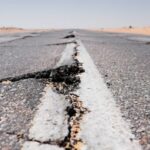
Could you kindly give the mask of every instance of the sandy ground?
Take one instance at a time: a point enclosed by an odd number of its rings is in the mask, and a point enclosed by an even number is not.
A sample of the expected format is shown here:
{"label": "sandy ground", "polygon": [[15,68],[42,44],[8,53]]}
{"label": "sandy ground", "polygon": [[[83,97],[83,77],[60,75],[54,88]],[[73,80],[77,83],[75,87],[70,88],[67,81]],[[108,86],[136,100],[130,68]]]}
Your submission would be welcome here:
{"label": "sandy ground", "polygon": [[0,34],[4,34],[7,33],[7,34],[12,33],[18,33],[31,32],[37,32],[48,31],[48,29],[26,29],[14,27],[0,27]]}
{"label": "sandy ground", "polygon": [[146,35],[150,35],[150,26],[148,27],[136,27],[128,28],[130,27],[116,28],[104,28],[97,31],[100,31],[107,32],[122,33],[128,33],[139,34]]}

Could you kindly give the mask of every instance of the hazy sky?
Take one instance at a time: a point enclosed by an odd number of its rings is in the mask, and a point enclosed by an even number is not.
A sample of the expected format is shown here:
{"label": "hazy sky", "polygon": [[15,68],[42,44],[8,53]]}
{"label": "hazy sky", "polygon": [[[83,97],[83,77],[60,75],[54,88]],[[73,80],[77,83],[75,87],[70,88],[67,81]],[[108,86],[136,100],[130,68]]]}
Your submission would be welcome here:
{"label": "hazy sky", "polygon": [[131,25],[136,26],[150,26],[150,0],[0,0],[0,26],[14,26],[30,28],[35,28],[33,27],[40,28],[89,28],[114,27],[127,26]]}

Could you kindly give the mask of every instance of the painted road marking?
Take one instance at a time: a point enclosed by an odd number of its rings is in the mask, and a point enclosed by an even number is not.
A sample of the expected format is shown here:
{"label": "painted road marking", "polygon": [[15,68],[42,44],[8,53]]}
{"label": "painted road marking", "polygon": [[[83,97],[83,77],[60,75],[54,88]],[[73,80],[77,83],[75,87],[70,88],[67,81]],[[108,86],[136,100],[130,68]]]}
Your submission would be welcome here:
{"label": "painted road marking", "polygon": [[[77,41],[79,46],[77,47],[79,54],[77,57],[78,61],[83,63],[83,67],[86,71],[80,75],[81,80],[80,87],[75,93],[80,97],[80,99],[83,103],[84,107],[88,108],[90,112],[84,115],[83,119],[80,124],[81,131],[78,136],[83,140],[84,146],[80,149],[83,150],[140,150],[141,148],[137,141],[136,141],[131,133],[129,126],[123,119],[121,116],[121,113],[118,107],[116,106],[115,101],[111,93],[104,82],[104,81],[93,62],[87,51],[81,42]],[[68,105],[63,96],[52,91],[51,87],[47,87],[46,92],[42,99],[41,103],[33,121],[33,125],[28,136],[34,140],[42,141],[63,139],[67,133],[67,125],[65,113],[65,109]],[[72,59],[73,50],[76,45],[74,44],[68,44],[57,66],[70,64],[72,63]],[[36,148],[38,150],[44,149],[55,150],[51,145],[41,144],[36,143],[34,142],[26,142],[23,146],[23,150],[28,150]],[[54,120],[59,123],[55,127],[52,123]],[[58,149],[63,149],[56,146],[54,147]],[[56,113],[58,109],[61,112]],[[56,129],[53,131],[54,127]]]}
{"label": "painted road marking", "polygon": [[[53,91],[51,86],[49,85],[48,84],[44,91],[43,96],[41,99],[41,103],[38,107],[38,109],[32,122],[32,126],[30,130],[29,131],[29,137],[30,141],[32,139],[33,142],[25,142],[22,148],[22,150],[27,150],[34,149],[36,146],[36,150],[38,150],[49,148],[49,150],[53,150],[54,147],[48,146],[49,145],[44,146],[45,144],[41,142],[54,142],[65,140],[64,139],[68,133],[68,125],[67,123],[68,117],[66,114],[66,109],[69,104],[68,103],[65,99],[65,96]],[[59,62],[57,63],[56,67],[58,67],[62,65],[67,65],[72,63],[73,62],[72,58],[73,50],[75,44],[68,44],[62,55]],[[39,141],[42,144],[38,144],[33,141]],[[58,145],[56,149],[59,149]]]}
{"label": "painted road marking", "polygon": [[80,41],[78,41],[79,45],[78,49],[79,53],[78,60],[83,63],[83,68],[85,69],[85,73],[81,74],[81,81],[80,88],[77,92],[85,107],[89,109],[91,112],[85,115],[81,124],[80,138],[82,139],[85,145],[84,149],[89,150],[140,150],[141,148],[137,141],[133,140],[131,140],[135,137],[132,135],[128,125],[123,119],[121,116],[120,110],[116,107],[115,101],[111,93],[105,84],[103,79],[92,60],[87,51],[83,45]]}
{"label": "painted road marking", "polygon": [[42,142],[48,141],[63,140],[66,135],[67,135],[68,131],[67,121],[67,117],[65,117],[65,110],[68,104],[67,105],[67,101],[65,101],[65,97],[62,95],[60,95],[55,92],[53,92],[52,88],[49,86],[48,85],[45,89],[45,93],[41,100],[41,105],[40,103],[39,108],[32,123],[33,125],[30,130],[29,133],[29,138],[33,140],[36,140]]}
{"label": "painted road marking", "polygon": [[42,144],[35,142],[25,142],[24,146],[23,146],[22,150],[63,150],[63,148],[58,147],[58,146],[46,144]]}

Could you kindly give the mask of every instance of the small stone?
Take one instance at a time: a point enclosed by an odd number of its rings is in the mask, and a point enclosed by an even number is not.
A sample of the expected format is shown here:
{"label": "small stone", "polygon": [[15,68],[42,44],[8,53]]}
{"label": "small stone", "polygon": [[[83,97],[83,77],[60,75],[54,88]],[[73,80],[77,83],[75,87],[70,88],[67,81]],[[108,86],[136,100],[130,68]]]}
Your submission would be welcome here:
{"label": "small stone", "polygon": [[148,135],[147,137],[146,135],[142,137],[139,142],[141,145],[145,145],[148,144],[148,138],[149,140]]}
{"label": "small stone", "polygon": [[105,77],[108,77],[107,73],[106,75],[105,73]]}
{"label": "small stone", "polygon": [[112,85],[110,82],[108,82],[106,83],[108,88]]}
{"label": "small stone", "polygon": [[17,138],[19,139],[24,137],[24,134],[20,132],[20,133],[17,134]]}
{"label": "small stone", "polygon": [[145,131],[145,130],[144,126],[141,126],[138,130],[137,128],[137,132],[141,132]]}
{"label": "small stone", "polygon": [[7,85],[13,83],[11,81],[7,80],[5,81],[3,81],[2,84]]}

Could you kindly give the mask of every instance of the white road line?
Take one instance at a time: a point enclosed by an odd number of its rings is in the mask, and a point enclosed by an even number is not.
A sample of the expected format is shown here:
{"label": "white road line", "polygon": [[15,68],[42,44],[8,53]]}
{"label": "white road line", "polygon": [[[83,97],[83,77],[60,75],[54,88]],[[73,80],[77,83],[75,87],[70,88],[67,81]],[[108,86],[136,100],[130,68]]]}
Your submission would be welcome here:
{"label": "white road line", "polygon": [[140,150],[141,148],[137,141],[133,140],[133,141],[130,139],[134,139],[134,136],[132,135],[128,125],[123,119],[121,116],[120,110],[116,106],[115,101],[111,93],[108,89],[101,76],[84,46],[83,45],[80,41],[78,41],[79,45],[81,45],[77,48],[79,49],[79,53],[78,60],[83,63],[83,68],[85,69],[85,73],[81,74],[81,80],[80,89],[76,93],[80,96],[80,100],[83,101],[83,105],[91,111],[91,112],[85,115],[81,124],[80,138],[82,139],[85,144],[84,150]]}
{"label": "white road line", "polygon": [[30,130],[29,133],[29,138],[35,140],[42,141],[40,142],[49,141],[54,141],[60,139],[58,140],[63,140],[66,135],[67,135],[68,131],[67,121],[67,117],[65,117],[65,110],[68,104],[63,95],[58,94],[52,90],[50,86],[47,86],[45,90],[46,91],[44,95],[41,100],[41,103],[33,121],[33,125]]}
{"label": "white road line", "polygon": [[75,44],[73,43],[70,44],[67,44],[67,46],[65,50],[63,52],[62,56],[59,61],[56,65],[56,67],[62,66],[65,65],[71,65],[73,62],[73,57],[72,59],[73,51]]}
{"label": "white road line", "polygon": [[[78,40],[79,48],[78,46],[79,51],[78,60],[83,63],[83,67],[86,71],[80,75],[81,79],[80,89],[73,93],[75,93],[80,96],[80,100],[83,101],[83,106],[87,108],[92,112],[85,114],[81,123],[81,130],[78,136],[83,140],[84,144],[83,150],[141,150],[141,148],[137,141],[134,140],[134,136],[132,135],[128,124],[122,119],[120,111],[117,107],[114,99],[111,93],[107,87],[88,53],[81,42]],[[67,118],[65,115],[65,109],[68,104],[64,97],[52,91],[51,87],[46,87],[45,94],[41,100],[41,103],[33,121],[33,125],[30,130],[29,137],[34,140],[43,141],[63,139],[67,134],[68,130],[67,127]],[[43,149],[48,150],[63,149],[58,147],[45,144],[39,144],[35,142],[25,142],[23,146],[22,150],[28,150],[32,149],[41,150]],[[65,50],[62,57],[59,62],[57,66],[71,64],[72,60],[73,49],[76,44],[69,44]]]}
{"label": "white road line", "polygon": [[[41,100],[41,103],[32,123],[33,125],[30,130],[29,133],[29,138],[34,139],[32,140],[37,140],[42,142],[50,140],[63,140],[66,135],[67,135],[68,131],[67,119],[68,119],[66,115],[65,116],[66,111],[65,110],[69,104],[67,102],[65,99],[65,96],[58,94],[52,90],[50,86],[46,87],[44,95]],[[71,64],[73,60],[72,61],[73,47],[76,45],[74,44],[68,44],[62,55],[62,56],[56,66],[58,67],[62,65],[66,65]]]}
{"label": "white road line", "polygon": [[22,150],[62,150],[64,149],[57,146],[46,144],[40,144],[36,142],[26,142],[23,147]]}
{"label": "white road line", "polygon": [[[64,96],[53,91],[51,87],[49,86],[48,85],[45,89],[45,91],[42,98],[41,99],[41,103],[38,107],[38,109],[33,120],[31,129],[29,131],[29,138],[33,140],[33,141],[36,140],[42,142],[47,141],[64,140],[65,137],[68,133],[68,125],[67,120],[68,122],[68,117],[65,110],[69,104],[68,103],[65,99],[65,96]],[[61,59],[60,60],[57,64],[56,66],[58,67],[62,65],[66,65],[71,64],[73,60],[72,59],[73,49],[75,45],[76,44],[68,44],[62,55]],[[54,150],[52,145],[52,148],[50,148],[51,146],[50,145],[44,146],[46,144],[42,144],[40,145],[34,142],[27,142],[29,141],[25,142],[22,148],[22,150],[30,150],[30,149],[34,150],[35,146],[36,148],[36,150],[39,150],[49,148],[49,150]],[[59,149],[58,145],[57,148]]]}
{"label": "white road line", "polygon": [[[58,94],[52,91],[52,89],[49,85],[45,88],[45,92],[42,98],[41,99],[41,103],[38,108],[37,112],[35,115],[34,120],[33,120],[31,129],[29,131],[29,138],[33,140],[32,142],[26,141],[23,145],[22,150],[59,150],[63,149],[61,148],[56,145],[55,146],[48,144],[42,144],[42,142],[51,141],[63,140],[64,138],[68,133],[68,127],[67,120],[67,116],[65,116],[65,110],[68,105],[66,100],[65,100],[64,96]],[[41,142],[41,144],[34,142],[34,140],[37,141]]]}

